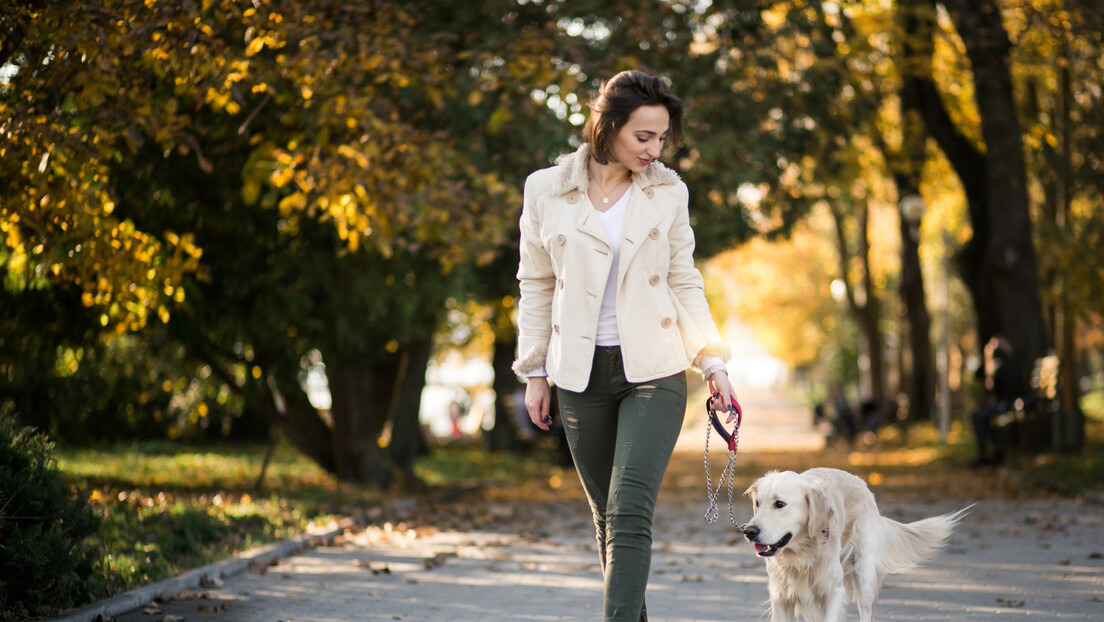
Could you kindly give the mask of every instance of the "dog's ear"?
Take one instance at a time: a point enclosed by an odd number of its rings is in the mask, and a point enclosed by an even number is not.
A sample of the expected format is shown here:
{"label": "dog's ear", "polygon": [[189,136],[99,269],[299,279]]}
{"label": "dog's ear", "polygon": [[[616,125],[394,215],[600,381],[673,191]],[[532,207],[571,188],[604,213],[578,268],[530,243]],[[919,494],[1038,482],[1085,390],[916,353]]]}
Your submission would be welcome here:
{"label": "dog's ear", "polygon": [[758,487],[763,478],[761,478],[752,483],[750,487],[745,490],[743,494],[751,501],[753,506],[754,506],[756,496],[757,496]]}
{"label": "dog's ear", "polygon": [[769,477],[778,474],[778,469],[773,469],[768,471],[761,477],[751,484],[751,485],[743,494],[751,500],[753,504],[758,493],[758,489],[761,483]]}
{"label": "dog's ear", "polygon": [[806,501],[808,509],[807,522],[807,530],[809,535],[815,538],[828,528],[833,515],[833,509],[825,493],[819,488],[810,486],[806,490]]}

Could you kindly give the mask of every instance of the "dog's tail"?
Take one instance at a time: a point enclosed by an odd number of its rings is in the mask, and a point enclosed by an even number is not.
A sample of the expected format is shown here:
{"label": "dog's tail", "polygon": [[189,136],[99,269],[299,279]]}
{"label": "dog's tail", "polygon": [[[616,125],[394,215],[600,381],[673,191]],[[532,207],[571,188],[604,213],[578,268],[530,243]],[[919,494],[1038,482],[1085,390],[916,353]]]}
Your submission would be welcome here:
{"label": "dog's tail", "polygon": [[972,505],[953,512],[905,524],[883,517],[886,535],[883,562],[883,567],[886,573],[900,573],[914,568],[935,552],[945,546],[955,526],[966,516],[973,506]]}

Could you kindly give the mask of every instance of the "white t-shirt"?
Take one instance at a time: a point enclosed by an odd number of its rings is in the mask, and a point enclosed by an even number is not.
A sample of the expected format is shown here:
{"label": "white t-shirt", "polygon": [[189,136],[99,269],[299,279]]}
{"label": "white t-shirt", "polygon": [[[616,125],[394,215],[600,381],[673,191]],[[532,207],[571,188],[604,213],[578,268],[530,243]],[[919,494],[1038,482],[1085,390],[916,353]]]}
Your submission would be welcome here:
{"label": "white t-shirt", "polygon": [[607,210],[598,214],[606,230],[612,249],[612,261],[603,296],[599,314],[596,337],[596,345],[601,346],[613,346],[620,345],[620,338],[616,312],[617,278],[619,271],[619,259],[623,224],[632,193],[631,183],[622,196]]}

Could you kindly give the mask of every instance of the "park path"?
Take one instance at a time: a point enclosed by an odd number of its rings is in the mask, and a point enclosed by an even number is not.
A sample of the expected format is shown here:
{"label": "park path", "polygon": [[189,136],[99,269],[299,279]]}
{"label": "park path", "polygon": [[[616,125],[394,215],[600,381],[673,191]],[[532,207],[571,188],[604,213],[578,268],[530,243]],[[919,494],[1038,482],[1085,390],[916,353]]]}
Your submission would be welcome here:
{"label": "park path", "polygon": [[[116,622],[180,621],[297,622],[404,621],[408,622],[593,621],[601,619],[601,583],[589,517],[580,491],[576,500],[470,498],[419,506],[408,502],[386,522],[347,532],[327,544],[304,549],[269,566],[224,578],[220,585],[178,595],[176,599],[115,617]],[[891,500],[881,505],[884,514],[905,522],[979,502],[948,547],[923,568],[887,579],[876,607],[879,621],[931,621],[1104,620],[1104,517],[1100,504],[1066,499],[985,500],[945,498],[937,501]],[[756,622],[768,619],[765,567],[731,525],[724,509],[717,523],[704,522],[705,496],[700,475],[704,428],[690,416],[657,511],[648,607],[651,620],[674,622]],[[815,451],[809,415],[790,397],[768,389],[740,389],[746,418],[738,459],[754,462],[765,452],[786,449],[786,439],[802,452]],[[748,509],[737,498],[736,521],[746,520]]]}
{"label": "park path", "polygon": [[[801,403],[790,393],[776,388],[756,386],[736,386],[737,396],[744,415],[739,435],[738,452],[754,452],[819,451],[825,447],[824,435],[814,427],[811,408]],[[676,445],[676,451],[703,453],[705,446],[705,432],[707,417],[704,402],[705,393],[703,389],[691,392],[687,413],[686,423]],[[719,447],[722,452],[726,449],[717,434],[712,432],[709,441],[710,452]]]}

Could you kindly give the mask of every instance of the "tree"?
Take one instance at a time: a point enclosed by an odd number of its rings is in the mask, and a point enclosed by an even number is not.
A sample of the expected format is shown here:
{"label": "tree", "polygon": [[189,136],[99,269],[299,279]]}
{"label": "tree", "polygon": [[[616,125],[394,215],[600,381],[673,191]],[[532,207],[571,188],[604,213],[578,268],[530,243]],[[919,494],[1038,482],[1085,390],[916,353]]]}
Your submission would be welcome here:
{"label": "tree", "polygon": [[[392,3],[218,2],[184,6],[121,0],[104,7],[30,6],[17,15],[19,39],[4,40],[12,61],[0,94],[0,128],[12,139],[3,149],[6,178],[13,180],[1,203],[11,289],[79,287],[85,307],[96,310],[100,326],[122,333],[156,328],[155,319],[251,407],[268,414],[306,453],[342,478],[379,484],[390,481],[391,459],[410,472],[409,444],[430,340],[461,269],[493,259],[511,225],[509,217],[489,208],[508,201],[509,192],[494,173],[473,166],[465,144],[448,140],[439,120],[450,107],[463,107],[474,96],[455,87],[457,74],[516,76],[516,67],[541,66],[540,47],[484,69],[460,46],[451,47],[452,30]],[[331,425],[309,402],[300,381],[306,355],[321,351],[335,392]],[[379,437],[390,424],[395,451],[388,457],[379,450]]]}
{"label": "tree", "polygon": [[977,312],[979,341],[983,343],[996,334],[1003,334],[1015,345],[1015,357],[1028,369],[1046,350],[1046,335],[1043,322],[1027,192],[1027,178],[1022,149],[1022,132],[1016,109],[1010,69],[1009,41],[998,7],[994,1],[963,2],[955,1],[943,2],[964,45],[972,73],[984,152],[955,123],[941,100],[933,79],[918,79],[924,122],[960,177],[967,197],[973,236],[960,252],[959,267],[972,295]]}
{"label": "tree", "polygon": [[1082,353],[1078,342],[1089,326],[1100,324],[1100,298],[1095,285],[1104,271],[1097,249],[1104,217],[1098,208],[1103,169],[1098,157],[1102,107],[1095,88],[1101,78],[1099,33],[1104,25],[1099,11],[1089,3],[1072,1],[1064,2],[1024,2],[1012,16],[1009,29],[1019,42],[1015,51],[1014,77],[1020,88],[1020,114],[1024,120],[1025,142],[1029,174],[1037,189],[1035,228],[1043,296],[1049,332],[1060,361],[1060,396],[1067,415],[1055,444],[1066,449],[1078,448],[1084,443],[1084,422],[1079,406]]}

